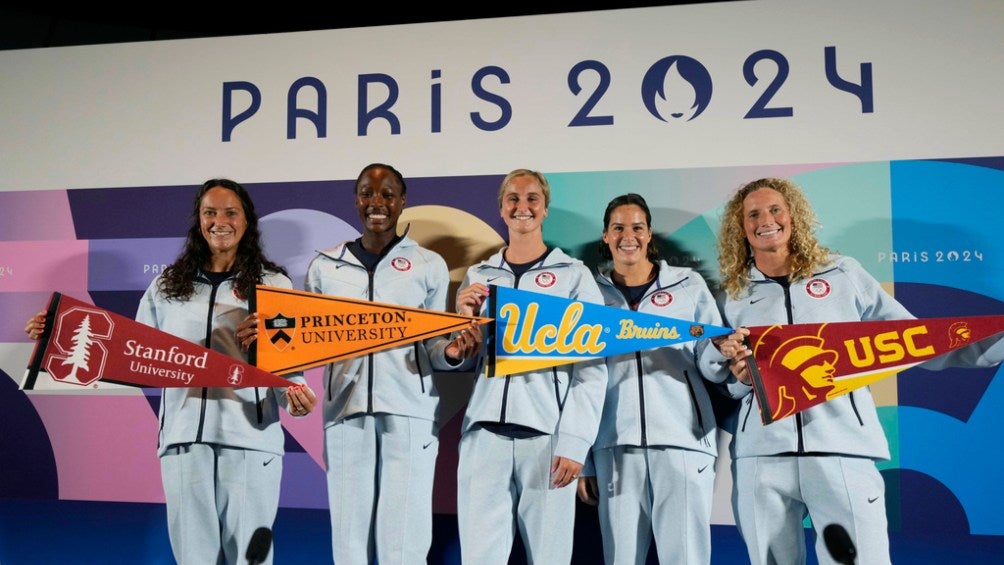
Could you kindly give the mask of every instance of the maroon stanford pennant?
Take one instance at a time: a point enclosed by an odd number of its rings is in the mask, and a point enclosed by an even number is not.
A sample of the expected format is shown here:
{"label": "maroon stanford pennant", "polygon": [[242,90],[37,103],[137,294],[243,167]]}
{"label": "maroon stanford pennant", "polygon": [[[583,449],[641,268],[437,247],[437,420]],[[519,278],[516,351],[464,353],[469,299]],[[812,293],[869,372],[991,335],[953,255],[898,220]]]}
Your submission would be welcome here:
{"label": "maroon stanford pennant", "polygon": [[22,389],[33,390],[39,371],[46,371],[55,381],[84,387],[93,385],[98,381],[145,387],[165,388],[174,387],[281,387],[289,385],[289,381],[244,362],[106,310],[59,293],[53,293],[46,312],[46,329],[36,345]]}

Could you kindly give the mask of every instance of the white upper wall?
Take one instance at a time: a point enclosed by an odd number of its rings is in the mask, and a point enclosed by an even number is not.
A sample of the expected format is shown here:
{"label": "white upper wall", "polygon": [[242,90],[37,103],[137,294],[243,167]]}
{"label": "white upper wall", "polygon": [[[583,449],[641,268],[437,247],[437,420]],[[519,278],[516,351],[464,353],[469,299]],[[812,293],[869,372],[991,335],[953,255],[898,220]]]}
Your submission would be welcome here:
{"label": "white upper wall", "polygon": [[[189,184],[195,179],[229,175],[256,182],[353,178],[363,164],[377,160],[394,163],[412,177],[501,173],[521,165],[553,172],[839,162],[1004,155],[1004,117],[999,93],[1004,92],[1004,3],[997,0],[772,1],[762,0],[281,34],[0,51],[0,191]],[[664,122],[649,113],[643,100],[642,78],[659,61],[674,54],[694,59],[709,72],[712,88],[707,107],[692,120],[695,89],[672,70],[664,82],[670,100],[658,106],[663,115],[679,110],[685,117]],[[292,83],[307,76],[323,83],[327,98],[327,137],[321,139],[307,119],[296,119],[296,139],[287,139],[287,96]],[[389,76],[399,91],[391,110],[400,123],[400,134],[392,135],[387,120],[374,120],[365,136],[357,134],[360,76]],[[233,129],[231,142],[222,141],[224,83],[250,82],[261,92],[261,109]],[[792,117],[743,119],[778,74],[778,65],[768,58],[751,67],[760,81],[750,87],[742,69],[752,54],[765,50],[776,52],[788,64],[788,75],[766,106],[792,108]],[[613,125],[568,126],[597,88],[599,75],[589,69],[578,74],[579,94],[569,86],[570,71],[585,60],[603,64],[610,82],[592,108],[591,116],[613,116]],[[874,112],[864,113],[860,99],[826,80],[825,48],[835,47],[837,75],[860,84],[862,63],[871,64]],[[474,126],[472,112],[491,123],[501,118],[500,104],[511,107],[511,120],[495,132]],[[480,69],[504,69],[508,82],[491,74],[480,83],[486,94],[477,95],[471,81]],[[369,87],[367,106],[370,110],[387,98],[387,88],[378,82]],[[316,110],[316,96],[306,88],[297,102],[304,110]],[[235,115],[247,107],[250,97],[243,90],[232,97]],[[441,109],[441,132],[431,131],[436,95]]]}

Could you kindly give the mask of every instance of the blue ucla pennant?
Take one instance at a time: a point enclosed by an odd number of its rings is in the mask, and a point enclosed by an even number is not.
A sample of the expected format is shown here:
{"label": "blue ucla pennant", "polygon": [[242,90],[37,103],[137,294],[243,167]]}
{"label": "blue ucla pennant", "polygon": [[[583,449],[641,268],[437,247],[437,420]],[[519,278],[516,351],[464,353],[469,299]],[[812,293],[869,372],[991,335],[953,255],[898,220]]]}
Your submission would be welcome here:
{"label": "blue ucla pennant", "polygon": [[673,345],[694,340],[729,334],[733,331],[729,328],[660,316],[505,287],[490,286],[489,316],[495,319],[495,328],[488,351],[494,356],[495,377],[603,357]]}

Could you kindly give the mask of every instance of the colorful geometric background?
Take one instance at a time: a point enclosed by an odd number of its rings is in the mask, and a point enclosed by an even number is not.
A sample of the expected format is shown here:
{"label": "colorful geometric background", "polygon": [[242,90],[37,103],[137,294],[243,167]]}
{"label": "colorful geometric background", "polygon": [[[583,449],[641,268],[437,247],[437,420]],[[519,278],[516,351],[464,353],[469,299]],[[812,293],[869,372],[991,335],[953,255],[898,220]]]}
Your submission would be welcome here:
{"label": "colorful geometric background", "polygon": [[[156,450],[158,391],[104,385],[98,390],[19,391],[18,386],[34,345],[23,334],[24,321],[43,307],[54,290],[131,317],[148,282],[178,254],[192,207],[195,185],[42,191],[0,192],[0,258],[0,369],[7,378],[0,378],[0,563],[60,561],[170,563]],[[805,188],[822,223],[820,239],[833,250],[854,256],[917,317],[1004,314],[1004,246],[997,235],[1004,183],[1004,158],[550,174],[552,201],[544,239],[595,265],[605,202],[624,192],[638,192],[647,198],[663,252],[671,262],[695,267],[713,283],[717,280],[714,240],[723,201],[741,184],[765,176],[789,176]],[[954,369],[935,372],[915,368],[873,386],[894,457],[879,466],[886,480],[894,562],[939,561],[996,562],[1004,552],[1004,522],[999,481],[1004,464],[992,415],[1004,413],[1004,382],[994,369]],[[401,225],[410,224],[411,235],[447,258],[454,290],[467,266],[497,247],[505,230],[497,211],[496,191],[502,175],[412,178],[408,180],[408,201]],[[352,179],[326,181],[248,184],[259,215],[268,255],[288,268],[296,286],[302,286],[306,265],[316,251],[357,236],[360,225],[352,204]],[[275,529],[277,562],[326,560],[330,554],[326,491],[321,454],[320,412],[299,420],[284,419],[287,447],[280,512]],[[436,482],[436,531],[431,563],[459,563],[455,527],[455,452],[459,420],[470,375],[439,374],[446,412]],[[716,493],[713,562],[734,563],[746,559],[727,504],[731,484],[726,457],[721,457]],[[579,505],[575,562],[594,563],[599,557],[594,512]],[[310,370],[307,377],[315,391],[321,389],[319,370]]]}

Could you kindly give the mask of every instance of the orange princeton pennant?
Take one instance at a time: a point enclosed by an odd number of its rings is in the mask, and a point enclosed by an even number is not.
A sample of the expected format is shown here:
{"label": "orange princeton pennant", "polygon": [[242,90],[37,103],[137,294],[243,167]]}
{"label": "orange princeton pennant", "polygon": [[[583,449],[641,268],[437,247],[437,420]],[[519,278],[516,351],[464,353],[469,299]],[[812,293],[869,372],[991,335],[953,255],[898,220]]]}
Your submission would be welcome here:
{"label": "orange princeton pennant", "polygon": [[259,314],[259,336],[253,350],[253,360],[259,368],[280,375],[302,370],[448,333],[468,327],[473,320],[482,325],[491,319],[314,293],[259,285],[251,307]]}
{"label": "orange princeton pennant", "polygon": [[753,361],[749,365],[763,423],[768,424],[877,381],[941,355],[1004,331],[1004,315],[903,320],[800,324],[750,327],[749,343],[753,352]]}

